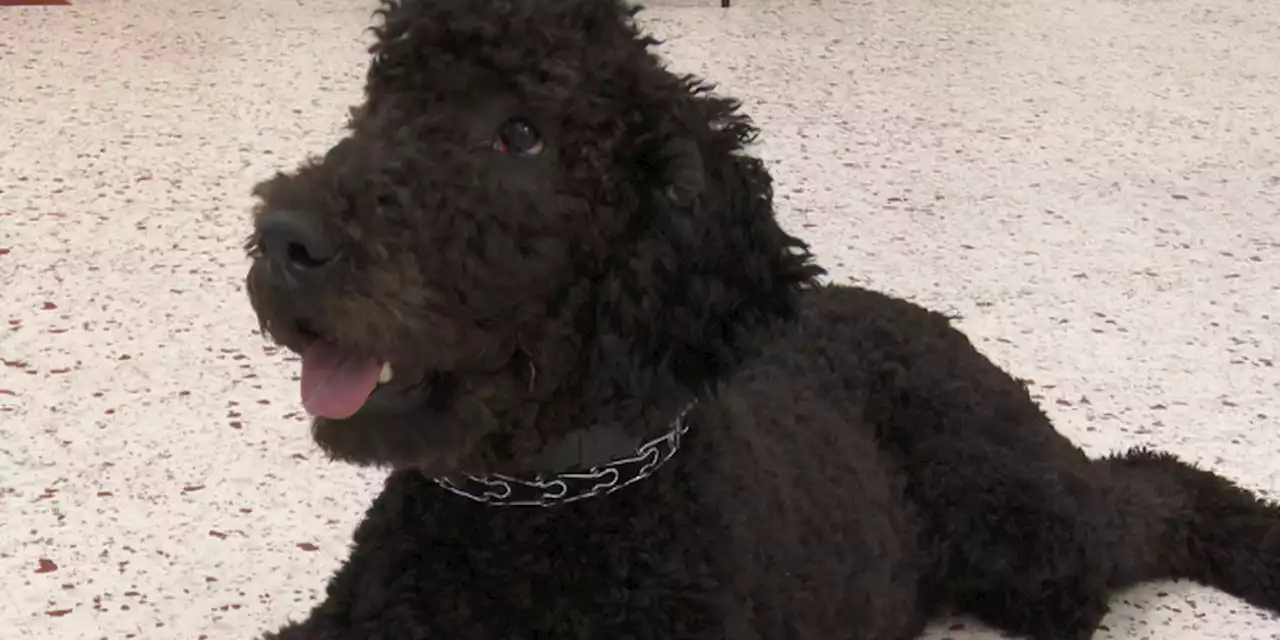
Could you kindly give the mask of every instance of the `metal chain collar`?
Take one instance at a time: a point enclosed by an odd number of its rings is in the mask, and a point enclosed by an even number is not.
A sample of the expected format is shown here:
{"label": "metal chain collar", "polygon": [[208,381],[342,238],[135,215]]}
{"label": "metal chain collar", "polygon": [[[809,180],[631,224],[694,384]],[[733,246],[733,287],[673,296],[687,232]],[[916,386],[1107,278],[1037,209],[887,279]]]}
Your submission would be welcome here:
{"label": "metal chain collar", "polygon": [[480,476],[465,474],[457,478],[436,477],[432,480],[441,487],[455,494],[484,504],[496,506],[517,506],[550,507],[612,493],[646,478],[673,457],[680,448],[682,438],[689,429],[686,418],[694,404],[690,403],[680,412],[666,433],[640,444],[633,455],[617,459],[580,471],[571,471],[530,478],[521,478],[503,474]]}

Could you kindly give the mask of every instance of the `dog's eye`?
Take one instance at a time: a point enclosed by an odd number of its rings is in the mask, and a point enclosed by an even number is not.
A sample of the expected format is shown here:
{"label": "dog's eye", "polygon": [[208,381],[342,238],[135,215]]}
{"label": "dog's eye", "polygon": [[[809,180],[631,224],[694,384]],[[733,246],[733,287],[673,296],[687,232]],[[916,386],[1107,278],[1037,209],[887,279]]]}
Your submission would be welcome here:
{"label": "dog's eye", "polygon": [[543,142],[535,127],[526,120],[519,118],[512,118],[503,123],[499,128],[495,136],[493,145],[496,150],[504,154],[526,156],[536,156],[543,148]]}

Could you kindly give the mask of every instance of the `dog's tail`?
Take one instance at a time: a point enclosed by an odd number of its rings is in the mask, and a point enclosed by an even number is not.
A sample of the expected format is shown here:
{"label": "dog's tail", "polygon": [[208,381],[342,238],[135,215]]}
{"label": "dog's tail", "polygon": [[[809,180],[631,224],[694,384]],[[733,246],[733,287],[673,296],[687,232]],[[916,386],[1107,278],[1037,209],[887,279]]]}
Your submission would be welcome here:
{"label": "dog's tail", "polygon": [[1099,541],[1113,548],[1111,582],[1115,588],[1157,579],[1188,579],[1222,590],[1259,607],[1280,612],[1280,506],[1263,499],[1216,474],[1195,467],[1171,455],[1139,449],[1097,461],[1107,480],[1112,522],[1099,523],[1102,531],[1115,532],[1120,539]]}

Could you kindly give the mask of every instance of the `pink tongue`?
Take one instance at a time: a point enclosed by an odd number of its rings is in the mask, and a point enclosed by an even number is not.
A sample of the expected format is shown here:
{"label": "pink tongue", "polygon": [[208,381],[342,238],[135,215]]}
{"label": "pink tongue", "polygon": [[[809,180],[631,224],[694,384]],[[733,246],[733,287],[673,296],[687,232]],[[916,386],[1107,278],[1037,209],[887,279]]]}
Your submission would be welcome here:
{"label": "pink tongue", "polygon": [[335,419],[345,419],[356,413],[376,387],[381,369],[380,363],[371,359],[361,359],[343,351],[333,344],[317,340],[308,347],[302,357],[301,388],[302,401],[306,410],[313,415]]}

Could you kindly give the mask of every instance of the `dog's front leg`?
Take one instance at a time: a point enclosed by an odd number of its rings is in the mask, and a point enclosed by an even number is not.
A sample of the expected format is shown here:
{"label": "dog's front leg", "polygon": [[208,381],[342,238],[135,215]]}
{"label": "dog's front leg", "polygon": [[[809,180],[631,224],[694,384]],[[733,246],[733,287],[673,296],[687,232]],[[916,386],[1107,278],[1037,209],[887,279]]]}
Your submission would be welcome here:
{"label": "dog's front leg", "polygon": [[276,631],[260,636],[257,640],[428,640],[441,637],[440,631],[420,621],[404,616],[405,611],[388,610],[385,615],[353,616],[352,603],[340,603],[330,599],[315,608],[304,621],[289,623]]}
{"label": "dog's front leg", "polygon": [[[432,640],[440,638],[482,640],[495,636],[474,628],[477,622],[461,613],[468,609],[467,588],[470,567],[459,554],[466,548],[464,534],[456,532],[442,542],[440,530],[440,489],[418,472],[396,472],[387,478],[383,492],[377,497],[353,535],[353,544],[347,559],[328,581],[323,598],[305,618],[263,636],[258,640]],[[459,531],[473,533],[473,526],[465,523]]]}
{"label": "dog's front leg", "polygon": [[304,624],[291,623],[273,633],[269,632],[259,638],[259,640],[326,640],[334,636],[327,636],[315,635],[305,629]]}

